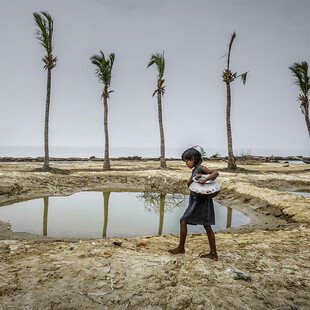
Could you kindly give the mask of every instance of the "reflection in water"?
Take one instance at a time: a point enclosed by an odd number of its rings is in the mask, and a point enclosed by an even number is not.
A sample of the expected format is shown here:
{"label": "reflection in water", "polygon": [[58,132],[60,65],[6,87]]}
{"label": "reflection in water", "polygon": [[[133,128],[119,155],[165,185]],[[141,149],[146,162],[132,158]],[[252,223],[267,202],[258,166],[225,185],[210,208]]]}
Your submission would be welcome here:
{"label": "reflection in water", "polygon": [[150,212],[154,212],[155,214],[159,214],[159,222],[158,235],[162,235],[163,230],[164,216],[165,212],[170,211],[171,211],[175,208],[181,206],[182,204],[185,200],[185,196],[180,194],[173,194],[155,193],[145,192],[141,195],[138,195],[138,198],[143,200],[144,202],[145,209]]}
{"label": "reflection in water", "polygon": [[137,196],[144,204],[145,208],[148,212],[154,212],[155,214],[159,214],[160,208],[161,197],[165,197],[164,202],[164,210],[165,212],[169,212],[173,211],[174,208],[179,207],[184,203],[186,197],[185,195],[177,194],[171,194],[155,193],[145,192]]}
{"label": "reflection in water", "polygon": [[166,195],[164,194],[160,194],[160,203],[159,218],[159,222],[158,235],[162,235],[163,227],[164,217],[165,205],[165,201]]}
{"label": "reflection in water", "polygon": [[[154,211],[157,215],[159,212],[159,224],[158,235],[162,235],[164,219],[164,215],[165,211],[171,211],[175,208],[182,205],[182,203],[185,201],[186,195],[174,194],[150,193],[146,192],[141,195],[137,197],[144,200],[145,209],[150,212]],[[228,207],[227,208],[226,228],[230,228],[232,225],[232,208]]]}
{"label": "reflection in water", "polygon": [[109,200],[111,192],[109,191],[103,191],[104,209],[104,218],[102,234],[102,238],[106,238],[107,236],[107,232],[108,216]]}
{"label": "reflection in water", "polygon": [[232,209],[231,207],[227,207],[227,215],[226,228],[230,228],[232,223]]}
{"label": "reflection in water", "polygon": [[44,197],[44,204],[43,221],[43,236],[47,236],[47,232],[48,218],[48,207],[49,199],[48,197]]}
{"label": "reflection in water", "polygon": [[300,190],[298,191],[290,192],[290,193],[298,196],[307,197],[305,198],[310,197],[310,192],[305,190],[304,191]]}
{"label": "reflection in water", "polygon": [[[47,197],[16,203],[12,205],[0,207],[0,220],[11,221],[12,231],[20,231],[54,237],[103,238],[115,236],[115,237],[140,236],[170,233],[179,234],[179,220],[188,205],[188,196],[179,194],[120,192],[114,192],[112,196],[110,191],[105,190],[100,192],[82,192],[63,197]],[[239,226],[248,223],[248,219],[244,214],[221,205],[215,201],[215,210],[217,222],[214,228],[216,230]],[[204,233],[203,227],[190,225],[188,233]]]}

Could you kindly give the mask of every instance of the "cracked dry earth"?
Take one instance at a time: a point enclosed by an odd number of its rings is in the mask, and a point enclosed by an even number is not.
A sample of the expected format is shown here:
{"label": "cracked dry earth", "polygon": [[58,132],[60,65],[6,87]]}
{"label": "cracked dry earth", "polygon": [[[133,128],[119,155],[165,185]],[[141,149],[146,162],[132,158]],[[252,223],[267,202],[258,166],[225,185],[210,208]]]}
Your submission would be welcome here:
{"label": "cracked dry earth", "polygon": [[[310,233],[309,198],[298,197],[285,191],[308,189],[310,177],[307,165],[284,167],[280,164],[243,165],[244,170],[235,173],[221,172],[226,163],[205,163],[206,165],[220,170],[220,181],[223,187],[220,201],[248,213],[253,220],[249,228],[216,233],[219,261],[198,257],[199,253],[208,250],[206,235],[193,235],[188,237],[185,255],[171,256],[166,250],[177,245],[178,237],[173,235],[132,238],[115,238],[87,240],[58,240],[9,231],[7,224],[0,225],[0,309],[284,309],[310,309]],[[169,170],[159,171],[156,162],[113,162],[113,171],[102,172],[98,163],[55,164],[59,169],[66,170],[68,174],[32,172],[39,164],[0,164],[0,206],[22,200],[51,195],[65,195],[84,190],[111,188],[118,190],[185,192],[189,171],[179,162],[169,162]]]}

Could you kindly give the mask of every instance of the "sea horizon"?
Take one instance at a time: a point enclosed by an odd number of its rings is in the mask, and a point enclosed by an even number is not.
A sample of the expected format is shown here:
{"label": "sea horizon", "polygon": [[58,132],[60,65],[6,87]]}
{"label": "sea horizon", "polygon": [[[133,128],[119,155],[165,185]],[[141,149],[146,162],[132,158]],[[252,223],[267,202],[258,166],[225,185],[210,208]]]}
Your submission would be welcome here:
{"label": "sea horizon", "polygon": [[[82,147],[72,146],[68,147],[64,146],[49,146],[49,157],[79,157],[88,158],[92,156],[102,158],[104,153],[104,147],[92,146],[94,147]],[[234,148],[234,155],[237,156],[241,155],[262,156],[299,156],[310,157],[310,149],[262,149],[240,148]],[[159,156],[159,147],[115,147],[111,146],[109,150],[111,158],[116,157],[130,157],[134,156],[155,158]],[[44,156],[44,146],[0,146],[0,157],[37,157]],[[183,147],[166,147],[166,158],[180,158],[185,148]],[[223,148],[204,148],[207,157],[217,154],[220,156],[227,156],[227,149]]]}

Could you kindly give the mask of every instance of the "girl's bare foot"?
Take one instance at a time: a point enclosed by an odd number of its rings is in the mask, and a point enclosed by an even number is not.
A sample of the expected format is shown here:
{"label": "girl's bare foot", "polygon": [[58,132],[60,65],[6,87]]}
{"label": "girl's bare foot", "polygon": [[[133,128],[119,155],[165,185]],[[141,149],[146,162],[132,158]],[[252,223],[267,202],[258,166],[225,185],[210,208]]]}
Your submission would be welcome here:
{"label": "girl's bare foot", "polygon": [[199,257],[202,258],[209,258],[216,261],[218,260],[218,257],[216,253],[211,253],[211,252],[207,254],[203,254],[203,252],[199,254]]}
{"label": "girl's bare foot", "polygon": [[183,248],[177,247],[177,248],[169,250],[167,251],[174,255],[178,254],[182,254],[185,253],[185,249]]}

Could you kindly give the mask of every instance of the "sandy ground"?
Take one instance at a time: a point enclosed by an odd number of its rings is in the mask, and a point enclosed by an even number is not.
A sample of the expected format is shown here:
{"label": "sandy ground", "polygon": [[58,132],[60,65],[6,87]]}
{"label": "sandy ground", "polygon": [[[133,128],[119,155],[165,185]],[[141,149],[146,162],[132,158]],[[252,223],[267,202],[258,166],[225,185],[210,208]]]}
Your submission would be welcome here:
{"label": "sandy ground", "polygon": [[[185,255],[173,256],[166,251],[177,244],[178,238],[172,235],[135,238],[92,240],[59,240],[10,231],[9,224],[0,223],[0,309],[310,309],[310,198],[299,197],[286,192],[297,190],[310,192],[310,165],[292,165],[285,167],[281,164],[243,164],[235,174],[224,171],[226,164],[221,162],[206,162],[207,167],[219,169],[222,192],[217,198],[220,202],[246,213],[252,220],[250,225],[216,234],[219,257],[219,261],[199,258],[198,253],[209,250],[205,235],[188,236]],[[54,173],[46,173],[35,171],[42,165],[35,163],[0,163],[0,206],[23,200],[55,195],[68,195],[79,191],[108,189],[132,191],[159,191],[169,193],[178,192],[187,193],[186,183],[191,171],[181,162],[168,162],[169,170],[158,170],[158,162],[142,162],[125,161],[112,163],[113,171],[103,172],[100,163],[56,163]],[[120,246],[114,244],[115,240],[121,242]]]}

